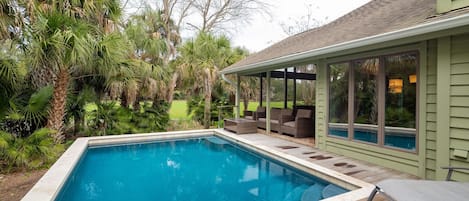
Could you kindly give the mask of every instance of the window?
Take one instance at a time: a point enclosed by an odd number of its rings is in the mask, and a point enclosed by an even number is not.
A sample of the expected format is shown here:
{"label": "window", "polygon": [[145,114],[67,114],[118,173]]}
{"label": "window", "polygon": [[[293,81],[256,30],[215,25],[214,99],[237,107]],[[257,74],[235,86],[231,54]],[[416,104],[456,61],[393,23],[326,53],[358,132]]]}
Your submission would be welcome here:
{"label": "window", "polygon": [[353,62],[354,83],[353,81],[354,89],[354,105],[352,115],[353,113],[353,131],[354,133],[353,138],[357,140],[374,143],[377,143],[378,127],[378,80],[379,58],[372,58]]}
{"label": "window", "polygon": [[416,146],[417,98],[417,73],[418,57],[417,53],[405,53],[389,56],[381,56],[344,62],[329,65],[329,112],[328,135],[346,138],[351,140],[375,144],[383,146],[415,151]]}
{"label": "window", "polygon": [[417,80],[416,72],[417,66],[417,55],[415,54],[404,54],[385,57],[384,61],[385,65],[385,79],[386,83],[385,106],[385,128],[384,145],[406,149],[415,149],[416,131],[416,114],[417,86],[416,88]]}
{"label": "window", "polygon": [[330,136],[331,135],[342,137],[348,137],[348,98],[349,94],[348,90],[349,78],[349,63],[342,63],[330,65],[329,70],[329,123],[328,128]]}

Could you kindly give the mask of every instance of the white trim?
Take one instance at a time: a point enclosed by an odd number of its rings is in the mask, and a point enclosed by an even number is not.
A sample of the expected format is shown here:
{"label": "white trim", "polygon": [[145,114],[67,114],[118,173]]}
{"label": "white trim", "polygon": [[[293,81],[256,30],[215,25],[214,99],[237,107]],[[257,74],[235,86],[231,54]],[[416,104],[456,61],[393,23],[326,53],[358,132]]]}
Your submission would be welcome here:
{"label": "white trim", "polygon": [[265,67],[298,60],[303,60],[309,58],[327,54],[370,45],[386,42],[403,38],[411,37],[420,35],[464,26],[469,25],[469,14],[466,14],[447,19],[421,24],[411,27],[399,30],[376,35],[358,39],[325,47],[288,55],[268,60],[242,66],[230,69],[226,69],[221,71],[222,74],[228,74],[250,70],[258,69],[259,70]]}

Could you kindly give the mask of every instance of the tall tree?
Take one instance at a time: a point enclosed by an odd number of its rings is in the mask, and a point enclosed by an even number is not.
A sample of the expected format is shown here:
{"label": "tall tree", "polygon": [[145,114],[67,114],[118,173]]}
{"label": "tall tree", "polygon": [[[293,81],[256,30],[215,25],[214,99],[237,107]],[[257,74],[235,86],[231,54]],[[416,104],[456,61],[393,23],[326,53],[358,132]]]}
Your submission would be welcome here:
{"label": "tall tree", "polygon": [[[35,69],[45,69],[48,74],[53,75],[48,77],[48,82],[53,82],[54,88],[47,124],[47,127],[57,131],[54,136],[56,142],[60,142],[64,140],[63,131],[63,123],[68,90],[72,74],[79,72],[91,72],[90,68],[96,67],[95,63],[96,59],[103,62],[101,67],[108,67],[120,62],[114,62],[118,59],[112,57],[114,54],[111,45],[101,42],[106,39],[103,34],[111,31],[110,25],[113,19],[118,19],[118,15],[120,14],[119,1],[115,0],[97,1],[70,1],[31,1],[27,2],[27,7],[28,19],[34,22],[30,31],[29,48],[28,52],[31,60],[31,66]],[[106,70],[101,70],[98,72],[109,72]]]}
{"label": "tall tree", "polygon": [[305,14],[297,18],[291,18],[286,22],[281,22],[280,25],[284,33],[290,36],[296,34],[321,26],[328,18],[326,17],[322,19],[320,17],[316,16],[315,15],[315,10],[319,10],[319,7],[313,7],[312,3],[307,5],[305,5],[306,10]]}
{"label": "tall tree", "polygon": [[219,70],[220,70],[227,66],[229,56],[231,52],[231,48],[229,40],[223,36],[218,37],[208,33],[200,32],[196,38],[186,42],[180,49],[182,62],[181,63],[182,68],[187,69],[182,72],[186,72],[185,77],[191,77],[195,88],[201,88],[203,91],[205,103],[204,112],[204,119],[203,123],[205,128],[209,128],[211,121],[211,113],[212,91],[214,83],[217,82]]}
{"label": "tall tree", "polygon": [[219,30],[226,30],[228,25],[233,25],[237,23],[244,23],[249,22],[253,14],[261,12],[267,13],[269,5],[263,1],[259,0],[196,0],[194,3],[194,14],[198,15],[199,17],[196,22],[189,22],[189,25],[201,32],[213,32]]}

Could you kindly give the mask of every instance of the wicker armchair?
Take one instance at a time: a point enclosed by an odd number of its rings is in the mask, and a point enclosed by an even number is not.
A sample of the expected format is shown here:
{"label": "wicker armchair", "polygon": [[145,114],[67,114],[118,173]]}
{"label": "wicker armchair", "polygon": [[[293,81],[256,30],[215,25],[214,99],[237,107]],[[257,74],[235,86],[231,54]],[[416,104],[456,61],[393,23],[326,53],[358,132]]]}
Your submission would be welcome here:
{"label": "wicker armchair", "polygon": [[[275,108],[271,108],[271,115],[270,119],[271,125],[271,130],[280,132],[282,122],[283,122],[281,118],[283,116],[290,115],[294,112],[290,109],[285,109]],[[258,118],[257,126],[262,129],[266,129],[266,118],[264,117],[262,118]]]}
{"label": "wicker armchair", "polygon": [[265,118],[266,114],[266,108],[264,107],[258,106],[260,107],[257,107],[256,111],[252,111],[246,110],[244,112],[244,117],[245,119],[254,120],[258,121],[258,118]]}
{"label": "wicker armchair", "polygon": [[314,137],[315,122],[314,115],[314,111],[309,109],[298,109],[294,118],[293,115],[287,116],[289,115],[282,116],[281,132],[282,134],[293,135],[293,136],[298,138],[309,137]]}

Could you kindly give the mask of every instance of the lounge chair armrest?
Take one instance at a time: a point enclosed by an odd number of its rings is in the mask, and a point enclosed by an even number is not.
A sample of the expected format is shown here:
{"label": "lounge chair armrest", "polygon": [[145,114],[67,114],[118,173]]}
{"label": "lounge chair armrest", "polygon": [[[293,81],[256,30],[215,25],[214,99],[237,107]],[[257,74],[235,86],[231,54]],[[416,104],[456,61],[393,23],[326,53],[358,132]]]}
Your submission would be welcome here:
{"label": "lounge chair armrest", "polygon": [[469,168],[467,167],[454,167],[449,166],[445,167],[440,167],[443,169],[447,169],[448,171],[448,173],[446,179],[448,181],[452,180],[451,179],[452,174],[454,170],[469,170]]}
{"label": "lounge chair armrest", "polygon": [[257,118],[266,118],[266,112],[257,112],[257,116],[256,114]]}
{"label": "lounge chair armrest", "polygon": [[314,128],[314,124],[315,124],[314,120],[312,118],[308,118],[298,117],[295,119],[296,123],[296,127],[299,128]]}
{"label": "lounge chair armrest", "polygon": [[252,111],[246,110],[244,112],[244,117],[248,116],[252,116],[254,120],[255,118],[256,120],[256,113]]}
{"label": "lounge chair armrest", "polygon": [[291,115],[282,115],[280,119],[280,123],[282,124],[286,122],[294,121],[296,119]]}
{"label": "lounge chair armrest", "polygon": [[255,113],[253,111],[245,110],[243,111],[245,116],[248,115],[246,116],[251,116]]}

